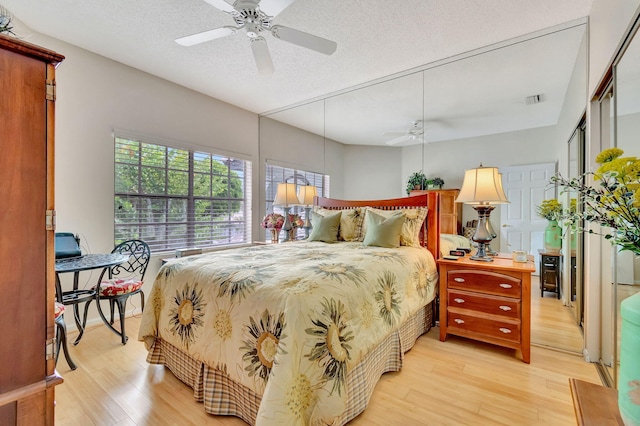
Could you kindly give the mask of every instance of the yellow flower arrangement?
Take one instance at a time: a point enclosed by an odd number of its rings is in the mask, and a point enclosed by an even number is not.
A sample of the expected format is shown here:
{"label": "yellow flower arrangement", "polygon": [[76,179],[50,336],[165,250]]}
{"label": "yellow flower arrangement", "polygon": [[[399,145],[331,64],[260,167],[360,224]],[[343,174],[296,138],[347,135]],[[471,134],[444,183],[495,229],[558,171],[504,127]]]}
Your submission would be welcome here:
{"label": "yellow flower arrangement", "polygon": [[542,217],[548,220],[559,220],[562,214],[562,204],[558,200],[554,199],[549,199],[543,201],[537,208],[537,214]]}
{"label": "yellow flower arrangement", "polygon": [[[570,211],[563,212],[563,217],[574,223],[579,223],[583,220],[589,222],[597,223],[603,226],[612,228],[613,232],[603,236],[614,244],[619,245],[621,250],[628,250],[640,255],[640,160],[636,157],[622,157],[624,152],[618,148],[613,148],[602,151],[596,158],[596,162],[600,165],[595,173],[590,173],[598,184],[593,186],[587,186],[584,182],[586,176],[571,180],[567,180],[557,175],[551,180],[566,190],[571,190],[579,194],[584,206],[584,212]],[[588,233],[595,233],[591,229]]]}

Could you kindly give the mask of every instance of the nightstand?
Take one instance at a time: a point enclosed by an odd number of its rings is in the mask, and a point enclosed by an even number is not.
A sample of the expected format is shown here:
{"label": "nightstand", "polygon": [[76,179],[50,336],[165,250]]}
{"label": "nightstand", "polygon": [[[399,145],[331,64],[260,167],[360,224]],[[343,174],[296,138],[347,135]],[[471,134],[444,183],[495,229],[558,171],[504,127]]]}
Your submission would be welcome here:
{"label": "nightstand", "polygon": [[540,276],[540,283],[541,297],[544,297],[544,291],[555,292],[559,300],[561,296],[562,268],[562,254],[557,251],[547,251],[543,249],[539,249],[538,252],[540,256],[540,264],[539,268]]}
{"label": "nightstand", "polygon": [[515,349],[521,352],[522,362],[530,363],[530,327],[531,273],[535,271],[534,263],[530,261],[523,263],[514,262],[507,255],[495,257],[493,262],[474,261],[467,255],[456,260],[438,259],[440,282],[440,340],[444,342],[449,334],[460,336]]}

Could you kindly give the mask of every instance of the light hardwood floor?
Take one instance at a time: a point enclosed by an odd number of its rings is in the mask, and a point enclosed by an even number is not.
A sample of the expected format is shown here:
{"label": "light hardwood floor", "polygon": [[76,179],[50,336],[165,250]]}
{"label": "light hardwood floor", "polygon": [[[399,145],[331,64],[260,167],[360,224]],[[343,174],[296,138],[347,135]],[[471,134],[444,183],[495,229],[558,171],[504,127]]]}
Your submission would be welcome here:
{"label": "light hardwood floor", "polygon": [[[595,383],[600,383],[595,367],[585,362],[579,356],[532,346],[531,364],[527,365],[515,357],[515,351],[452,336],[445,342],[438,341],[438,329],[434,328],[418,339],[414,348],[407,353],[402,371],[383,375],[366,410],[349,425],[547,425],[576,425],[568,381],[570,376]],[[56,387],[56,425],[245,425],[241,420],[231,417],[218,417],[206,414],[201,403],[194,401],[192,389],[178,381],[165,367],[146,364],[144,345],[136,340],[139,318],[127,318],[129,342],[123,347],[118,337],[101,325],[89,329],[78,346],[71,348],[71,353],[78,366],[76,371],[70,371],[62,355],[58,362],[58,372],[64,377],[64,383]]]}
{"label": "light hardwood floor", "polygon": [[554,348],[579,354],[583,353],[583,336],[581,328],[577,325],[572,308],[565,306],[552,292],[545,292],[544,298],[540,296],[539,276],[532,276],[531,289],[531,341],[532,345],[536,345]]}

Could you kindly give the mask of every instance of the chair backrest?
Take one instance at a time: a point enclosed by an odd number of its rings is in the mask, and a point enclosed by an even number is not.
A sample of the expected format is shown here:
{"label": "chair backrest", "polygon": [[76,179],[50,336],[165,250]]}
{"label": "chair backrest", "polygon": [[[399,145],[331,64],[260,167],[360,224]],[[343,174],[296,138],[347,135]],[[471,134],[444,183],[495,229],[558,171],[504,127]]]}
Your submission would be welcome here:
{"label": "chair backrest", "polygon": [[62,259],[81,256],[81,251],[80,247],[79,238],[72,233],[68,232],[56,232],[55,235],[54,245],[55,247],[55,259]]}
{"label": "chair backrest", "polygon": [[148,244],[141,240],[127,240],[117,245],[112,251],[112,253],[128,254],[130,256],[128,261],[110,268],[110,276],[117,276],[123,274],[137,274],[140,276],[140,280],[143,281],[150,258],[151,252]]}

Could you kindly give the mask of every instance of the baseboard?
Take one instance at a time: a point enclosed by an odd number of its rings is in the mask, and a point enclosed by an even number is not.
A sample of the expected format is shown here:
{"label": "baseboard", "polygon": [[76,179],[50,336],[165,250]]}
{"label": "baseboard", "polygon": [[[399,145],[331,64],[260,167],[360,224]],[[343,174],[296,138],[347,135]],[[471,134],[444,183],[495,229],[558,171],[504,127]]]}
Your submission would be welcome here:
{"label": "baseboard", "polygon": [[[65,321],[67,328],[68,333],[75,333],[79,332],[73,319],[73,313],[72,308],[70,308],[64,312],[68,313],[65,316]],[[85,329],[86,331],[97,326],[104,326],[102,319],[98,316],[88,319]],[[142,315],[142,311],[138,308],[125,312],[125,319],[134,316]],[[120,322],[117,316],[116,318],[116,322]],[[105,312],[105,317],[106,315],[108,319],[108,313]]]}

